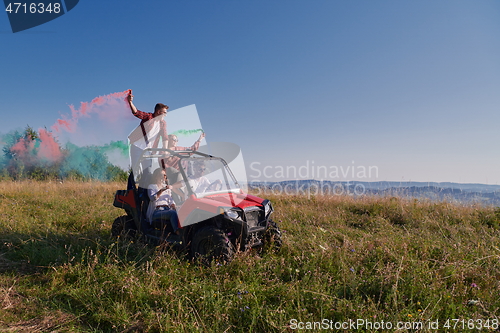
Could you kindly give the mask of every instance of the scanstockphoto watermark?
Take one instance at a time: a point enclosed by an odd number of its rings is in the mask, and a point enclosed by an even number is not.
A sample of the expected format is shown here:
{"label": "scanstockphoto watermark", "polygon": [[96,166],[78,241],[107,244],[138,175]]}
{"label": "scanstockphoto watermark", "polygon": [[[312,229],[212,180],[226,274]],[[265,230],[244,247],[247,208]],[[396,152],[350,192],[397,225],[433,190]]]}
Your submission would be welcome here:
{"label": "scanstockphoto watermark", "polygon": [[291,319],[289,323],[289,328],[293,330],[312,330],[316,331],[321,330],[334,330],[338,331],[343,330],[351,331],[356,330],[365,330],[374,331],[384,330],[382,331],[395,330],[399,331],[404,330],[406,331],[411,330],[421,330],[425,328],[432,329],[435,327],[433,322],[412,321],[408,322],[398,322],[394,323],[390,321],[373,321],[365,319],[356,319],[354,320],[350,319],[343,321],[337,321],[329,319],[322,319],[321,321],[309,322],[303,322],[296,319]]}
{"label": "scanstockphoto watermark", "polygon": [[288,325],[291,330],[311,330],[318,331],[322,330],[349,331],[354,331],[358,330],[367,331],[422,331],[437,331],[450,330],[454,331],[489,330],[498,330],[500,326],[500,321],[496,318],[473,319],[467,318],[456,319],[448,318],[432,320],[433,319],[410,321],[399,321],[395,322],[389,321],[375,321],[368,319],[357,318],[359,319],[348,319],[343,321],[339,321],[328,319],[323,319],[319,321],[300,321],[296,319],[291,319]]}
{"label": "scanstockphoto watermark", "polygon": [[378,166],[372,166],[356,165],[354,160],[350,165],[345,166],[341,165],[317,165],[314,160],[311,161],[307,160],[304,164],[297,167],[296,165],[289,165],[285,166],[281,165],[264,165],[260,162],[251,162],[250,167],[251,172],[250,178],[257,181],[271,180],[278,181],[288,179],[312,179],[335,180],[367,180],[378,179],[379,173]]}
{"label": "scanstockphoto watermark", "polygon": [[279,166],[263,165],[259,162],[254,162],[249,165],[252,172],[250,175],[249,187],[261,194],[270,194],[305,195],[310,198],[311,196],[338,195],[349,195],[360,196],[366,194],[366,186],[361,182],[378,179],[378,166],[370,166],[356,165],[353,160],[350,166],[341,166],[333,165],[329,166],[323,165],[318,165],[313,161],[306,161],[303,165],[299,166],[292,165],[286,166]]}
{"label": "scanstockphoto watermark", "polygon": [[265,194],[270,194],[279,195],[283,194],[288,195],[304,195],[309,198],[312,196],[341,196],[339,195],[360,196],[366,194],[366,188],[364,184],[347,181],[348,182],[335,182],[320,180],[310,180],[306,181],[300,180],[293,180],[295,181],[271,182],[250,181],[248,184],[252,190],[256,191],[256,195]]}

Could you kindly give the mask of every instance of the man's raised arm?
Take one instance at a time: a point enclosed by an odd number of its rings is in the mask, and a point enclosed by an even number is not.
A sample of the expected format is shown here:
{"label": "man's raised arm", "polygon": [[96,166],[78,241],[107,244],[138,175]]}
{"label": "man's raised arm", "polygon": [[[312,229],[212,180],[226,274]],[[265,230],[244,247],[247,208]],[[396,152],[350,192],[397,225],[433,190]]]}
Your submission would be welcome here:
{"label": "man's raised arm", "polygon": [[132,90],[130,90],[129,94],[126,99],[129,104],[129,106],[133,115],[136,115],[137,111],[138,111],[134,104],[133,103],[133,99]]}

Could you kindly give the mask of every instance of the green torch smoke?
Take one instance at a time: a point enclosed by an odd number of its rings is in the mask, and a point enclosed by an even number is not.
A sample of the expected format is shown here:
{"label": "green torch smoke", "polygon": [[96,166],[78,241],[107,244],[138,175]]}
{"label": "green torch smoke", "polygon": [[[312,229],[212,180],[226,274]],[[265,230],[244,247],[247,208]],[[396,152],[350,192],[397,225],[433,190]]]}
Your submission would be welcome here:
{"label": "green torch smoke", "polygon": [[201,129],[196,129],[190,130],[180,129],[182,130],[178,130],[172,133],[171,134],[179,136],[187,136],[193,134],[199,133],[204,131]]}
{"label": "green torch smoke", "polygon": [[127,156],[129,151],[128,152],[129,147],[128,144],[122,141],[111,141],[110,143],[102,146],[98,147],[101,152],[106,153],[115,150],[119,151],[122,155]]}

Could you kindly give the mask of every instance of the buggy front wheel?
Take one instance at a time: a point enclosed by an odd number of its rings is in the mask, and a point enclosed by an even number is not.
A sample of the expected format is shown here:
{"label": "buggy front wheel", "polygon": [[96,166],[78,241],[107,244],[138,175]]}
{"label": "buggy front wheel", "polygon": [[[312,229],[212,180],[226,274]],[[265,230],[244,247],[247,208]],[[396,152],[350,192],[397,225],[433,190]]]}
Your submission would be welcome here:
{"label": "buggy front wheel", "polygon": [[279,252],[282,246],[282,236],[281,231],[277,223],[273,221],[268,221],[268,227],[265,232],[263,238],[263,245],[261,249],[261,253],[275,253]]}
{"label": "buggy front wheel", "polygon": [[212,226],[207,226],[197,231],[192,240],[191,245],[191,254],[194,259],[199,261],[205,265],[209,265],[213,261],[223,263],[228,263],[233,259],[234,253],[234,247],[233,245],[225,233],[221,230]]}

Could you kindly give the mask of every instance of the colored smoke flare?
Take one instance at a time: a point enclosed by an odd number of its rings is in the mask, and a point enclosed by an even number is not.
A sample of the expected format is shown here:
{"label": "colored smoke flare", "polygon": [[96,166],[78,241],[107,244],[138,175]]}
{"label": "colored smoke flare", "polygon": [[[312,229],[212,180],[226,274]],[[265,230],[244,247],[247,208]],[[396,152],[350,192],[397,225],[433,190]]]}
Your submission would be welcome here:
{"label": "colored smoke flare", "polygon": [[62,153],[60,148],[51,133],[44,129],[40,129],[37,137],[32,137],[28,134],[12,140],[16,141],[8,150],[12,156],[19,160],[21,160],[27,165],[34,165],[38,163],[38,161],[46,163],[47,162],[54,163],[60,161],[62,158]]}
{"label": "colored smoke flare", "polygon": [[14,179],[32,178],[39,179],[46,179],[76,177],[80,179],[111,180],[122,179],[127,173],[109,161],[107,153],[127,155],[128,145],[122,141],[116,141],[100,146],[88,146],[80,147],[68,142],[62,148],[49,130],[41,129],[36,133],[29,127],[22,133],[16,131],[6,135],[2,136],[4,154],[0,158],[0,166]]}
{"label": "colored smoke flare", "polygon": [[186,136],[198,133],[204,131],[201,129],[196,129],[190,130],[181,129],[181,130],[174,131],[174,132],[170,134],[174,135],[181,136]]}
{"label": "colored smoke flare", "polygon": [[129,145],[126,143],[122,141],[113,141],[108,144],[101,146],[99,149],[105,153],[115,150],[119,151],[122,155],[127,156],[128,156],[129,150]]}
{"label": "colored smoke flare", "polygon": [[56,141],[51,133],[44,129],[39,129],[39,136],[41,141],[40,146],[38,152],[38,157],[45,159],[52,162],[56,162],[62,160],[62,153],[60,148]]}
{"label": "colored smoke flare", "polygon": [[24,159],[28,158],[30,154],[33,150],[35,147],[35,141],[34,141],[29,137],[21,137],[10,149],[11,154],[17,158]]}
{"label": "colored smoke flare", "polygon": [[24,132],[15,131],[1,136],[1,142],[3,153],[0,157],[0,168],[6,169],[11,176],[16,179],[24,177],[37,177],[45,175],[49,177],[60,177],[75,176],[90,179],[108,180],[113,179],[123,171],[120,167],[126,170],[128,162],[128,143],[121,141],[115,141],[105,144],[111,138],[125,138],[129,130],[137,121],[132,115],[126,101],[126,97],[130,94],[131,90],[124,91],[97,97],[89,102],[81,102],[79,107],[69,106],[71,112],[63,115],[53,123],[50,129],[42,128],[37,131],[28,126]]}
{"label": "colored smoke flare", "polygon": [[99,108],[105,106],[116,106],[120,103],[123,103],[126,97],[131,93],[130,89],[121,92],[118,92],[94,98],[91,102],[81,102],[79,108],[75,108],[74,105],[69,105],[71,112],[71,117],[69,118],[63,116],[63,119],[57,119],[55,123],[51,127],[52,130],[58,133],[62,130],[65,130],[69,132],[74,132],[79,119],[90,116],[92,114],[96,114],[111,121],[113,117],[121,116],[115,112],[111,114],[107,113],[105,109]]}
{"label": "colored smoke flare", "polygon": [[[128,89],[123,91],[97,97],[88,102],[82,102],[77,106],[69,105],[70,112],[64,113],[57,119],[49,129],[45,128],[35,131],[28,126],[24,132],[15,131],[8,135],[0,136],[3,153],[0,157],[0,168],[6,168],[11,176],[16,179],[24,177],[70,177],[74,176],[79,177],[104,180],[115,179],[130,168],[129,143],[124,141],[116,141],[128,137],[132,128],[138,127],[138,119],[134,117],[127,102],[127,97],[133,92]],[[180,140],[190,141],[192,136],[203,132],[196,109],[194,104],[169,113],[168,124],[173,131],[168,134],[178,135]]]}

